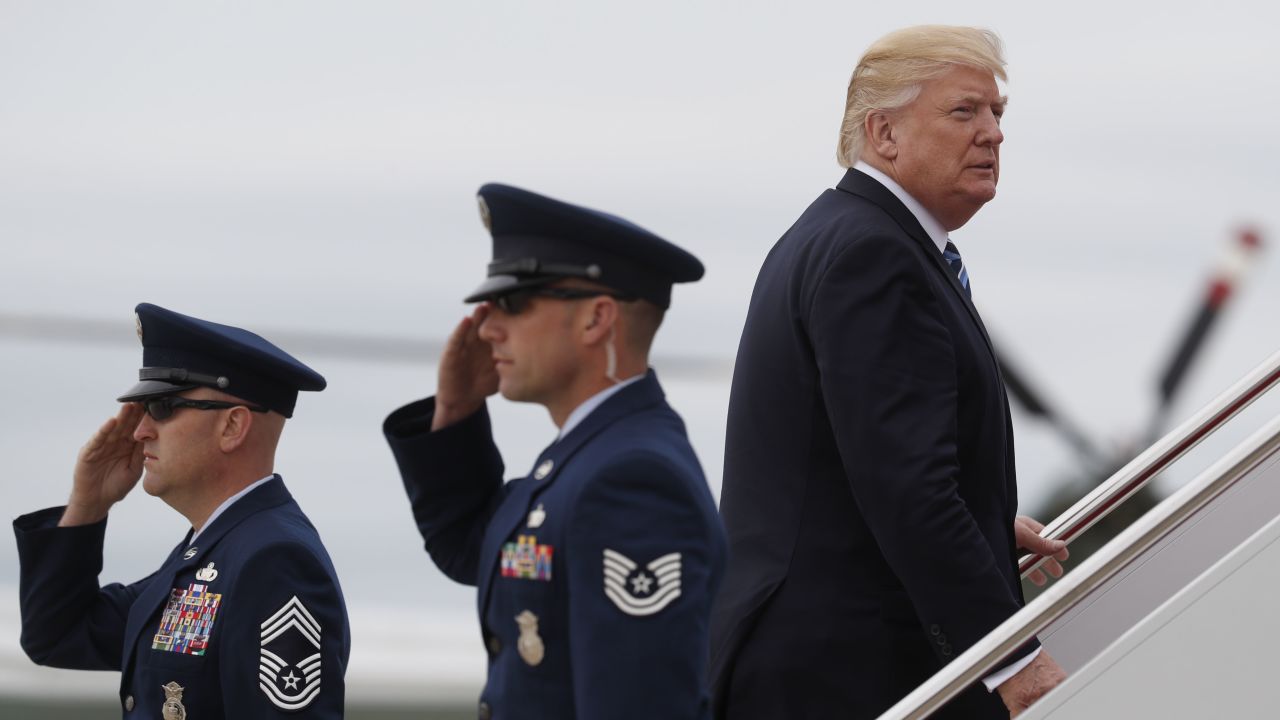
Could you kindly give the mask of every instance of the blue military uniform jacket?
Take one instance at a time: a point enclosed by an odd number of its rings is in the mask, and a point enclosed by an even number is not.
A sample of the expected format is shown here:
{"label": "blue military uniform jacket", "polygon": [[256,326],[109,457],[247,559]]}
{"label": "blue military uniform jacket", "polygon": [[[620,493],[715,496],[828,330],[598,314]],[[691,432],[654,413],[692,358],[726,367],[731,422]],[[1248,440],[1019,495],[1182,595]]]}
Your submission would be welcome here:
{"label": "blue military uniform jacket", "polygon": [[22,647],[35,662],[57,668],[121,670],[120,700],[124,718],[270,718],[302,712],[308,717],[339,718],[343,716],[344,676],[351,646],[346,611],[336,573],[316,531],[277,476],[237,500],[203,530],[193,545],[181,542],[153,575],[129,585],[98,586],[106,521],[77,527],[56,527],[64,508],[52,508],[25,515],[14,522],[21,564]]}
{"label": "blue military uniform jacket", "polygon": [[529,477],[502,484],[503,467],[485,410],[437,432],[429,432],[434,399],[413,403],[391,414],[383,427],[398,463],[426,549],[439,567],[455,581],[478,585],[478,607],[490,666],[480,705],[481,718],[679,719],[709,717],[706,672],[709,612],[725,563],[725,539],[713,500],[679,417],[668,405],[652,371],[646,378],[617,392],[541,455]]}

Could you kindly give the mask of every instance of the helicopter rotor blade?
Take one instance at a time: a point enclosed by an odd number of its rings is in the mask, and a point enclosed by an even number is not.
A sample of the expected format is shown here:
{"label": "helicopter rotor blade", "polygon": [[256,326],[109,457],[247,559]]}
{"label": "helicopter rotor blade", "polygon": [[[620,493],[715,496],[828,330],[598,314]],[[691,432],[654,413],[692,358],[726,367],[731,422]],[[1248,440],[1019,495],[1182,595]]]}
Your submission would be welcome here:
{"label": "helicopter rotor blade", "polygon": [[1158,388],[1159,395],[1158,406],[1150,427],[1149,438],[1158,438],[1165,424],[1168,412],[1192,363],[1202,349],[1210,331],[1230,299],[1236,292],[1243,276],[1253,263],[1254,258],[1262,244],[1260,234],[1254,229],[1244,229],[1230,242],[1215,267],[1203,299],[1160,380]]}
{"label": "helicopter rotor blade", "polygon": [[1044,421],[1056,429],[1069,444],[1089,462],[1100,466],[1102,462],[1102,455],[1094,444],[1080,428],[1063,414],[1055,410],[1042,394],[1036,390],[1032,383],[1003,352],[996,351],[997,359],[1009,394],[1027,413]]}

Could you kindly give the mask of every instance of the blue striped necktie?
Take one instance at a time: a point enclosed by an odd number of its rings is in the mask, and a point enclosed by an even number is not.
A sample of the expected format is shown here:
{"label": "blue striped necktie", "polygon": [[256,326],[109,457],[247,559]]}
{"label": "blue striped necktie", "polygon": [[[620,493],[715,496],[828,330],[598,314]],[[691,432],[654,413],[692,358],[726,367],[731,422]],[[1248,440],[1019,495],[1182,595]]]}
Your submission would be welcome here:
{"label": "blue striped necktie", "polygon": [[972,295],[968,273],[957,248],[952,242],[948,241],[943,252],[943,256],[957,277],[964,290],[967,297],[972,300]]}

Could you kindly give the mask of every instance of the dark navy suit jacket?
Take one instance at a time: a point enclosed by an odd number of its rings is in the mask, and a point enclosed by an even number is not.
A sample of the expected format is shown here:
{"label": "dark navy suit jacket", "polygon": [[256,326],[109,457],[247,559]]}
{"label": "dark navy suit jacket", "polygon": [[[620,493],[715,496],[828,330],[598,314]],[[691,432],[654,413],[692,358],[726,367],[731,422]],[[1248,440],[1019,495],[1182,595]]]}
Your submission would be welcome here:
{"label": "dark navy suit jacket", "polygon": [[[106,520],[90,525],[58,528],[63,508],[52,508],[25,515],[14,522],[21,565],[22,647],[37,664],[73,669],[121,671],[120,700],[124,718],[160,718],[167,694],[162,687],[172,682],[182,687],[181,701],[190,718],[278,718],[304,711],[306,717],[339,718],[343,717],[344,675],[351,645],[346,610],[336,573],[316,531],[277,476],[237,500],[203,530],[192,547],[179,542],[157,572],[131,585],[98,585]],[[174,632],[164,630],[165,611],[175,612]],[[180,628],[204,621],[209,625],[184,634]],[[184,645],[182,636],[196,638]]]}
{"label": "dark navy suit jacket", "polygon": [[[1012,431],[1003,381],[981,319],[939,251],[908,209],[879,182],[851,169],[835,189],[823,192],[773,248],[759,272],[738,352],[730,400],[721,511],[730,539],[731,562],[712,623],[712,683],[717,716],[738,720],[757,718],[875,717],[1017,610],[1022,602],[1012,529],[1017,505]],[[965,718],[1008,717],[999,698],[975,687],[952,704],[950,712]]]}
{"label": "dark navy suit jacket", "polygon": [[503,485],[503,463],[493,441],[486,409],[435,433],[430,430],[434,399],[412,403],[391,414],[383,427],[400,469],[416,522],[432,559],[452,580],[478,586],[478,608],[490,665],[481,701],[481,717],[597,720],[710,718],[706,671],[709,613],[725,567],[725,539],[713,500],[680,418],[667,404],[654,373],[610,397],[565,436],[542,452],[529,476]]}

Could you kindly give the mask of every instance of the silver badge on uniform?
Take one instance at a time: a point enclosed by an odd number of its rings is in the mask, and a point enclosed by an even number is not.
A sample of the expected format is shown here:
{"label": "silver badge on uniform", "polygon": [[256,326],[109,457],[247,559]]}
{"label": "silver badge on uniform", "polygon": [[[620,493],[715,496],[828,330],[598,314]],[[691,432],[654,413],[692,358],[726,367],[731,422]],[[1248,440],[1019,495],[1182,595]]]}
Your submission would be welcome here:
{"label": "silver badge on uniform", "polygon": [[193,546],[186,551],[183,555],[183,560],[188,560],[194,557],[198,552],[198,548]]}
{"label": "silver badge on uniform", "polygon": [[545,654],[545,647],[543,641],[538,633],[538,617],[527,609],[514,618],[520,628],[520,635],[517,642],[517,649],[521,658],[530,666],[538,666],[542,661]]}
{"label": "silver badge on uniform", "polygon": [[554,461],[550,459],[546,459],[535,469],[534,478],[540,480],[548,476],[551,472],[554,466]]}
{"label": "silver badge on uniform", "polygon": [[539,503],[534,510],[530,511],[527,521],[527,527],[536,529],[540,527],[546,519],[546,513],[543,504]]}
{"label": "silver badge on uniform", "polygon": [[202,582],[210,582],[216,579],[218,575],[218,571],[214,567],[214,563],[210,562],[207,566],[198,570],[195,575],[196,579]]}
{"label": "silver badge on uniform", "polygon": [[656,614],[676,600],[681,595],[681,553],[672,553],[659,557],[643,567],[619,552],[605,548],[603,553],[604,593],[624,613],[638,617]]}
{"label": "silver badge on uniform", "polygon": [[185,720],[186,716],[186,711],[182,702],[182,698],[185,687],[178,685],[175,681],[171,681],[162,687],[166,695],[165,700],[162,705],[162,716],[163,720]]}
{"label": "silver badge on uniform", "polygon": [[261,639],[259,671],[260,688],[269,700],[280,709],[288,711],[299,710],[308,706],[321,691],[321,626],[295,595],[273,615],[261,624]]}

